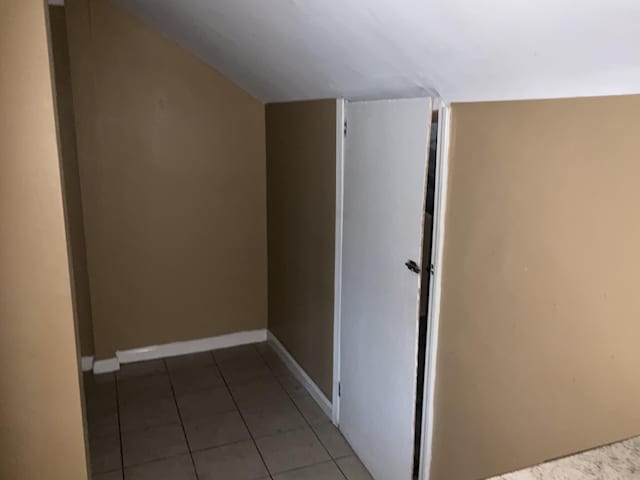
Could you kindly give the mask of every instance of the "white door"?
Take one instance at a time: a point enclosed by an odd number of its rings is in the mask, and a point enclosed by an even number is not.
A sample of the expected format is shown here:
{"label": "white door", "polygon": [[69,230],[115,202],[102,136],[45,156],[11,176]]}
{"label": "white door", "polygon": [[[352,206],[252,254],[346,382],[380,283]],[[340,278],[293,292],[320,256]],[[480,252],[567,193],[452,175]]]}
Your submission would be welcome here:
{"label": "white door", "polygon": [[341,334],[341,365],[340,428],[375,480],[411,480],[413,463],[420,275],[411,271],[405,264],[409,259],[421,266],[422,233],[432,100],[424,98],[386,101],[346,103],[347,130],[344,161],[344,197]]}

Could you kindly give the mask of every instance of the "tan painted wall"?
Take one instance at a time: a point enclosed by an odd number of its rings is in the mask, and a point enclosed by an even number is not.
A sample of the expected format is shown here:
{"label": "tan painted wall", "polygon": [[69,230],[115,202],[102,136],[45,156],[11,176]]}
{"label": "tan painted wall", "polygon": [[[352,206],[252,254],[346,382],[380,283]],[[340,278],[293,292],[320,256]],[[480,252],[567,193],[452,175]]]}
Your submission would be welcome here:
{"label": "tan painted wall", "polygon": [[499,103],[458,104],[454,106],[443,275],[443,291],[438,365],[433,480],[478,479],[523,467],[640,433],[640,384],[638,380],[640,324],[640,252],[639,126],[640,96]]}
{"label": "tan painted wall", "polygon": [[67,41],[65,11],[63,7],[55,6],[49,8],[51,39],[51,46],[54,62],[57,107],[64,189],[67,224],[71,253],[75,307],[82,355],[93,355],[93,332],[91,314],[90,292],[87,265],[81,195],[77,156],[73,100]]}
{"label": "tan painted wall", "polygon": [[78,120],[79,156],[92,300],[96,357],[112,357],[115,350],[204,337],[267,327],[266,203],[266,173],[263,105],[199,60],[107,0],[71,0],[67,3],[74,85],[82,81],[82,92],[74,93]]}
{"label": "tan painted wall", "polygon": [[41,1],[3,0],[0,4],[0,343],[0,478],[18,480],[48,479],[55,480],[86,480],[87,474],[79,374],[65,227],[48,42],[45,3]]}
{"label": "tan painted wall", "polygon": [[334,260],[335,232],[336,100],[323,100],[266,105],[267,149],[269,294],[269,328],[330,399],[332,390],[333,346]]}

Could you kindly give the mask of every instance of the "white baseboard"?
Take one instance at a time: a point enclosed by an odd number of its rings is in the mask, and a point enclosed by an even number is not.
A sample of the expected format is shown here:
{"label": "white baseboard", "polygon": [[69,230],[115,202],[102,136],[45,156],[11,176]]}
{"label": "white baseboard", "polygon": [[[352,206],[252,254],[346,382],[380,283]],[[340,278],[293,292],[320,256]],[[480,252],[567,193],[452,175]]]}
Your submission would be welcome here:
{"label": "white baseboard", "polygon": [[83,372],[87,372],[93,370],[94,358],[93,356],[84,356],[82,357],[81,358],[81,368]]}
{"label": "white baseboard", "polygon": [[117,358],[111,358],[107,359],[99,360],[94,361],[93,366],[93,373],[97,375],[98,374],[102,374],[114,372],[120,370],[120,364]]}
{"label": "white baseboard", "polygon": [[304,370],[274,335],[270,330],[267,334],[267,339],[271,344],[278,355],[283,361],[292,373],[295,378],[302,384],[311,396],[317,402],[320,407],[329,418],[332,418],[332,404],[320,389]]}
{"label": "white baseboard", "polygon": [[120,351],[116,351],[116,356],[119,363],[123,364],[155,359],[184,355],[254,343],[263,342],[267,340],[267,333],[266,329],[255,330],[240,332],[218,336],[186,341]]}

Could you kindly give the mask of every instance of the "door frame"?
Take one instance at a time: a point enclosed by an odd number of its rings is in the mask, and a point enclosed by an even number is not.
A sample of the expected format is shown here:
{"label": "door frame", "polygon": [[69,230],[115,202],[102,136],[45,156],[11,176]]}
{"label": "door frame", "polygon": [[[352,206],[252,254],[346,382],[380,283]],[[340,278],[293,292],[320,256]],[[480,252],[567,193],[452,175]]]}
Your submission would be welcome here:
{"label": "door frame", "polygon": [[[431,274],[431,285],[427,319],[427,353],[425,361],[424,396],[422,420],[422,433],[419,474],[419,480],[429,480],[433,445],[433,429],[436,371],[442,276],[442,265],[444,242],[451,117],[451,108],[441,99],[433,99],[434,108],[439,110],[436,180],[436,189],[434,197],[434,212],[432,236],[431,263],[434,267]],[[344,143],[347,126],[345,122],[345,99],[336,99],[336,175],[335,242],[334,299],[332,423],[339,427],[340,418],[341,324],[342,261],[344,172]]]}
{"label": "door frame", "polygon": [[344,181],[344,143],[346,131],[345,116],[345,99],[339,97],[336,101],[336,187],[335,210],[335,242],[334,293],[333,353],[332,419],[333,424],[337,427],[339,423],[340,403],[340,378],[341,358],[340,354],[341,342],[341,303],[342,281],[342,254],[343,232],[343,203]]}
{"label": "door frame", "polygon": [[449,152],[451,128],[451,107],[440,100],[438,122],[438,139],[436,155],[436,189],[434,197],[434,211],[431,258],[431,285],[427,316],[427,335],[425,364],[424,389],[422,420],[422,432],[419,473],[418,478],[422,480],[429,480],[431,467],[433,446],[433,434],[438,341],[442,287],[443,254],[445,237],[447,189],[448,183]]}

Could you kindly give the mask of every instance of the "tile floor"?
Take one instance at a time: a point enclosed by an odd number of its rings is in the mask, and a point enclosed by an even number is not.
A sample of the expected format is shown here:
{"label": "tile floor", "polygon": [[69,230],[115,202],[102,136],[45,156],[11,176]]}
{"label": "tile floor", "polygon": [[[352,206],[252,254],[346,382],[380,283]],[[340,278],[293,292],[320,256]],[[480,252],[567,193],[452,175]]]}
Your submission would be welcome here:
{"label": "tile floor", "polygon": [[267,343],[263,343],[173,358],[123,365],[118,373],[96,376],[88,373],[84,379],[90,442],[91,466],[94,480],[358,480],[371,478],[346,441],[307,392],[291,375],[288,369]]}

